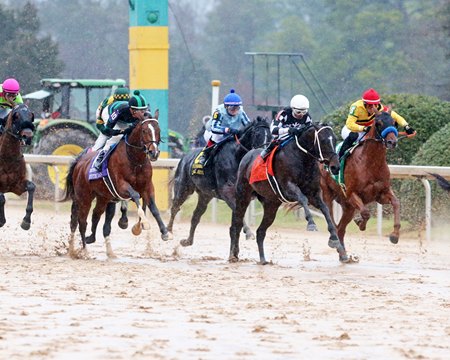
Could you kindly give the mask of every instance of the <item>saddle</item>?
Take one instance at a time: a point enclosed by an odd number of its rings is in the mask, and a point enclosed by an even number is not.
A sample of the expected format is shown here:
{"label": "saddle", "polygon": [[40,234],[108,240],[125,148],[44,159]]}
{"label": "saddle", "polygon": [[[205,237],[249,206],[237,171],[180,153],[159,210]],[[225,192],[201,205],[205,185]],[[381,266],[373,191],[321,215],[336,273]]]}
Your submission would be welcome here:
{"label": "saddle", "polygon": [[[354,149],[360,145],[360,142],[355,142],[350,148],[346,150],[340,159],[340,166],[339,173],[336,175],[332,174],[329,170],[329,172],[331,176],[341,188],[345,195],[346,189],[344,175],[345,164],[347,159],[354,150]],[[342,146],[343,142],[341,142],[337,144],[336,149],[336,153],[340,153],[339,152]],[[324,167],[328,172],[328,167],[324,165]]]}
{"label": "saddle", "polygon": [[191,175],[198,175],[203,176],[204,174],[204,170],[210,162],[210,161],[213,157],[219,150],[225,142],[229,140],[228,138],[227,138],[222,141],[213,145],[210,151],[210,152],[209,156],[204,165],[203,166],[199,159],[203,156],[205,149],[203,148],[195,158],[192,165],[191,170]]}
{"label": "saddle", "polygon": [[118,144],[113,144],[109,150],[104,156],[104,159],[103,159],[101,171],[98,171],[93,165],[98,156],[99,156],[100,152],[94,157],[93,158],[90,164],[88,172],[88,180],[96,180],[100,178],[107,177],[108,175],[108,165],[109,159],[111,155],[114,151]]}

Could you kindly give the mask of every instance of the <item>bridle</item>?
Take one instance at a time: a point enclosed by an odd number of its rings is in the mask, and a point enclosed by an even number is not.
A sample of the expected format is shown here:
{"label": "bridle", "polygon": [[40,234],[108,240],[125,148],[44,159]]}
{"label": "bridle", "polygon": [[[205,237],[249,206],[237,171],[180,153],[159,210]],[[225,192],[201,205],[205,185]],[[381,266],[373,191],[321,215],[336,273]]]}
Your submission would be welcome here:
{"label": "bridle", "polygon": [[[22,119],[18,119],[14,118],[19,116],[20,105],[16,105],[8,115],[5,126],[4,131],[7,134],[20,142],[22,146],[31,145],[27,141],[27,136],[21,135],[21,131],[25,130],[21,126]],[[29,130],[34,131],[34,126],[30,120],[31,125]],[[12,126],[7,126],[9,122]],[[30,141],[31,144],[31,138]]]}
{"label": "bridle", "polygon": [[[320,140],[320,132],[326,129],[333,131],[331,127],[327,125],[328,126],[323,126],[318,129],[312,123],[310,126],[306,127],[302,133],[298,136],[294,136],[295,141],[297,146],[301,151],[310,156],[316,160],[321,163],[326,163],[330,159],[325,158],[323,153],[322,146],[323,146]],[[314,127],[314,140],[313,149],[316,145],[319,156],[317,156],[300,144],[300,138],[304,133],[312,127]],[[333,140],[331,136],[327,139],[329,139],[331,146],[334,150]]]}
{"label": "bridle", "polygon": [[[250,131],[254,131],[259,128],[265,128],[270,130],[270,126],[262,121],[254,126],[252,122],[243,132],[239,138],[236,134],[234,137],[235,142],[247,152],[248,152],[252,149],[249,149],[241,143],[241,139],[245,137]],[[261,144],[254,147],[252,148],[254,149],[259,148],[265,145],[271,141],[269,140],[270,141],[266,141]],[[266,133],[265,140],[267,140],[267,135]]]}
{"label": "bridle", "polygon": [[[143,140],[143,131],[140,132],[140,145],[136,145],[132,144],[128,141],[128,133],[124,138],[125,143],[127,151],[127,155],[130,161],[132,161],[131,156],[128,149],[129,147],[141,151],[146,155],[146,159],[141,165],[147,162],[148,158],[151,161],[156,161],[160,153],[159,148],[160,140],[157,139],[156,131],[154,127],[149,123],[152,121],[156,122],[156,124],[159,124],[158,120],[153,118],[149,118],[151,119],[146,119],[140,122],[142,128],[147,123],[148,126],[152,134],[152,139],[147,141]],[[154,150],[151,149],[152,145],[154,145]],[[134,131],[135,126],[132,130]]]}

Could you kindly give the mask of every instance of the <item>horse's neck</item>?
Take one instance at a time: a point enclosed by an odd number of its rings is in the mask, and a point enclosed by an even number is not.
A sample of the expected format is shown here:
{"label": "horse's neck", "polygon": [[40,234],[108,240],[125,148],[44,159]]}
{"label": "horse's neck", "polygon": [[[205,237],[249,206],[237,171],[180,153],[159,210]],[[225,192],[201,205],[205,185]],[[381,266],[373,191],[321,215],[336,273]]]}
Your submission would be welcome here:
{"label": "horse's neck", "polygon": [[2,135],[0,137],[0,154],[1,154],[3,158],[6,154],[7,157],[13,157],[14,155],[18,155],[17,156],[21,155],[21,149],[19,141],[10,134],[5,131],[4,131]]}
{"label": "horse's neck", "polygon": [[360,147],[361,154],[367,156],[371,163],[386,163],[386,149],[382,142],[372,137],[364,140],[362,145]]}

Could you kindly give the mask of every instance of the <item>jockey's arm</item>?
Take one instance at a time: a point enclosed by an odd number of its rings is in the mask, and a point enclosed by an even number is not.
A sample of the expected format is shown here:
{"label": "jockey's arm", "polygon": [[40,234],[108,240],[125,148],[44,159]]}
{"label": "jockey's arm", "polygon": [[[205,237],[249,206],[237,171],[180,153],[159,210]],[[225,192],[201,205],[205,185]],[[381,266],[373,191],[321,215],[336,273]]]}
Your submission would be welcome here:
{"label": "jockey's arm", "polygon": [[284,135],[288,134],[289,130],[289,127],[284,127],[284,121],[286,117],[286,115],[282,112],[280,112],[272,122],[270,128],[272,136],[276,139],[282,138]]}
{"label": "jockey's arm", "polygon": [[222,116],[219,111],[215,111],[213,115],[213,119],[211,127],[211,132],[215,134],[226,134],[226,129],[228,129],[224,126],[222,126]]}
{"label": "jockey's arm", "polygon": [[393,119],[394,119],[399,126],[404,127],[408,125],[408,122],[400,115],[394,111],[391,111],[391,115]]}
{"label": "jockey's arm", "polygon": [[346,121],[346,127],[352,132],[360,132],[364,131],[364,126],[357,124],[358,117],[352,114],[349,114]]}

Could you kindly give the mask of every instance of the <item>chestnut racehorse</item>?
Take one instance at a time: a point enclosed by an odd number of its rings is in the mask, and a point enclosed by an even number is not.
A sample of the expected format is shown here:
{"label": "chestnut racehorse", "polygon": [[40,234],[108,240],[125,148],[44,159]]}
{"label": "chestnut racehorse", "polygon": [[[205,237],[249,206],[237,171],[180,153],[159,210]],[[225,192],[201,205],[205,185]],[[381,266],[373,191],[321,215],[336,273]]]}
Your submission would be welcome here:
{"label": "chestnut racehorse", "polygon": [[[151,162],[157,160],[159,155],[160,131],[157,111],[154,118],[146,119],[137,122],[131,132],[123,137],[110,157],[108,164],[108,170],[112,185],[112,192],[105,184],[104,178],[93,180],[88,180],[88,172],[97,152],[83,152],[71,165],[66,182],[66,199],[72,198],[71,223],[70,221],[71,234],[69,242],[69,254],[74,257],[74,236],[78,224],[83,247],[87,244],[95,242],[96,229],[101,216],[109,204],[113,201],[132,199],[137,206],[139,221],[134,227],[133,233],[140,233],[141,221],[143,229],[150,229],[150,224],[140,203],[141,197],[144,206],[149,208],[156,220],[164,240],[169,239],[169,233],[160,215],[155,203],[155,191],[152,181],[152,167]],[[110,244],[109,237],[113,212],[106,217],[103,232],[108,257],[115,257]],[[87,218],[93,199],[97,199],[92,216],[91,234],[86,238]]]}
{"label": "chestnut racehorse", "polygon": [[[387,149],[392,149],[396,147],[398,139],[398,132],[395,126],[395,122],[389,112],[384,111],[377,114],[370,129],[359,144],[351,153],[345,161],[344,176],[345,188],[338,184],[325,169],[321,168],[321,184],[324,200],[331,210],[333,200],[335,200],[342,206],[343,214],[337,226],[338,236],[343,246],[347,226],[352,220],[358,211],[362,217],[356,221],[361,231],[365,230],[367,222],[370,217],[370,213],[366,205],[375,202],[382,204],[391,204],[394,212],[394,229],[390,236],[390,241],[395,244],[399,241],[400,221],[400,204],[391,187],[390,173],[386,158]],[[357,261],[356,257],[350,258]]]}

